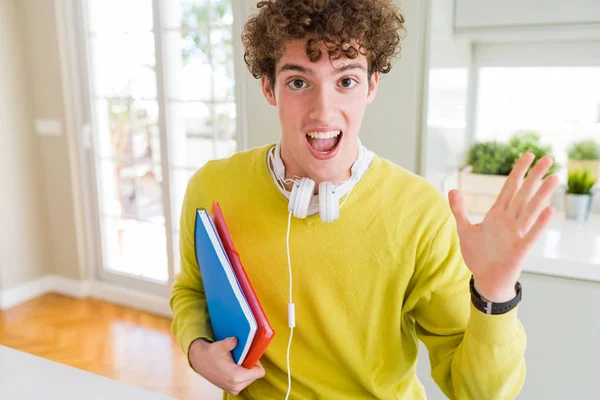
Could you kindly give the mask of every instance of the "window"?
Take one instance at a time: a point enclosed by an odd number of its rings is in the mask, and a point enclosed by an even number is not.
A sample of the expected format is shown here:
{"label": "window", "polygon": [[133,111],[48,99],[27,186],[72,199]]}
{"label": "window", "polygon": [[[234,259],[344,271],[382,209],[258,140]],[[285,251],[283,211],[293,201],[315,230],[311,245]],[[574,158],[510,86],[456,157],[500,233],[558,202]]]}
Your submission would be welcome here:
{"label": "window", "polygon": [[560,165],[565,166],[567,162],[567,151],[570,144],[576,140],[592,137],[600,140],[600,67],[484,67],[479,69],[477,107],[476,140],[496,140],[505,141],[514,133],[521,130],[531,130],[539,132],[543,142],[552,145],[553,153]]}
{"label": "window", "polygon": [[[537,131],[543,143],[551,145],[556,160],[566,171],[568,146],[574,141],[590,137],[600,140],[600,41],[574,41],[552,42],[542,42],[496,43],[478,44],[474,46],[473,59],[477,81],[473,138],[478,141],[491,140],[507,141],[517,131]],[[566,173],[561,173],[561,178],[566,181]]]}

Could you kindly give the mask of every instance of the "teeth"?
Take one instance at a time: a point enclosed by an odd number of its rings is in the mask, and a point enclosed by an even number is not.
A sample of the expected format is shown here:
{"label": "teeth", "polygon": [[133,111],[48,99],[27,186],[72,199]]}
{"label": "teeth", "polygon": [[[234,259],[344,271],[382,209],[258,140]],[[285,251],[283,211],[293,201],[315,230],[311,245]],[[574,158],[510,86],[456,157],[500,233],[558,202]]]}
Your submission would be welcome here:
{"label": "teeth", "polygon": [[328,139],[336,137],[342,132],[338,130],[339,131],[319,132],[309,132],[308,135],[309,137],[319,139]]}

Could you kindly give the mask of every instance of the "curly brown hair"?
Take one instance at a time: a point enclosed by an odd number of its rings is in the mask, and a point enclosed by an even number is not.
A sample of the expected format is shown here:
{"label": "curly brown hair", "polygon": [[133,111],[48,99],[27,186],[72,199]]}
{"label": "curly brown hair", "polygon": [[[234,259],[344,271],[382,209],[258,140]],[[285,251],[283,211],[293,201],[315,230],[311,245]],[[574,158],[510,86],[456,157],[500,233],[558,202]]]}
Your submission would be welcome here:
{"label": "curly brown hair", "polygon": [[406,32],[404,26],[405,18],[393,0],[265,0],[258,3],[259,12],[248,19],[242,34],[242,42],[245,48],[244,60],[253,76],[258,79],[265,74],[273,86],[275,81],[275,65],[284,52],[286,42],[290,40],[309,38],[306,47],[306,54],[312,62],[319,61],[322,55],[318,44],[325,43],[330,59],[334,60],[344,56],[352,60],[362,53],[367,57],[369,78],[373,72],[388,73],[392,67],[392,61],[400,52],[400,43]]}

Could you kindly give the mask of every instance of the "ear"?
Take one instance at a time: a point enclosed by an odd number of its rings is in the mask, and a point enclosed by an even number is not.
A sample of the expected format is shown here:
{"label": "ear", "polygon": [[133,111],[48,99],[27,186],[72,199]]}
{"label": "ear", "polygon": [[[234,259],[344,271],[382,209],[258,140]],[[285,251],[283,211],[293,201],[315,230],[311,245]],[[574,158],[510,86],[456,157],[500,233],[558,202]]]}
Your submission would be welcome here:
{"label": "ear", "polygon": [[370,104],[374,99],[377,91],[379,80],[379,72],[374,72],[371,77],[369,84],[369,90],[367,100],[367,104]]}
{"label": "ear", "polygon": [[261,86],[263,93],[264,96],[268,103],[273,106],[276,106],[276,100],[274,92],[271,86],[271,84],[268,78],[264,75],[262,76],[261,77]]}

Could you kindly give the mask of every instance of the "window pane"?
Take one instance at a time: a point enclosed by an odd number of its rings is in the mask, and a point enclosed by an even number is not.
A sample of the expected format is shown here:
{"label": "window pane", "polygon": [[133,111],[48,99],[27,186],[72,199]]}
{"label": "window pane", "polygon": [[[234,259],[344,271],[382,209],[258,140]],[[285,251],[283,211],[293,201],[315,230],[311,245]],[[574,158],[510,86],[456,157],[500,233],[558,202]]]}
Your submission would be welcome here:
{"label": "window pane", "polygon": [[197,136],[189,136],[186,141],[186,157],[187,161],[186,166],[196,167],[200,167],[210,160],[216,158],[217,149],[221,148],[223,144],[219,141],[215,141],[214,139]]}
{"label": "window pane", "polygon": [[135,196],[136,190],[136,170],[135,165],[131,162],[107,160],[103,160],[98,163],[99,191],[99,210],[101,214],[115,217],[128,218],[136,218]]}
{"label": "window pane", "polygon": [[173,229],[177,230],[180,229],[180,220],[181,210],[186,189],[189,181],[196,171],[196,169],[190,169],[174,168],[173,170],[171,183],[172,197],[172,213]]}
{"label": "window pane", "polygon": [[[229,28],[217,30],[211,33],[211,37],[214,42],[209,50],[208,34],[197,32],[190,32],[183,34],[178,31],[170,31],[165,33],[165,69],[168,75],[166,88],[168,99],[180,101],[235,101],[235,87],[233,53],[231,42],[231,32]],[[212,54],[213,59],[212,66],[210,57]]]}
{"label": "window pane", "polygon": [[101,222],[105,269],[133,276],[145,278],[161,282],[168,282],[168,277],[166,242],[166,235],[164,225],[140,222],[132,219],[118,219],[107,217],[102,217]]}
{"label": "window pane", "polygon": [[168,29],[173,29],[194,30],[203,29],[210,23],[211,26],[231,25],[233,23],[232,0],[164,0],[167,5],[165,8],[165,27]]}
{"label": "window pane", "polygon": [[98,164],[98,170],[100,188],[99,197],[100,214],[116,218],[137,219],[155,223],[164,224],[164,215],[162,197],[162,178],[160,165],[149,163],[135,164],[129,161],[117,160],[101,160]]}
{"label": "window pane", "polygon": [[228,26],[224,26],[222,27],[215,27],[211,29],[211,35],[210,39],[212,56],[215,63],[225,63],[233,59],[232,27]]}
{"label": "window pane", "polygon": [[212,69],[209,56],[208,41],[208,33],[191,32],[183,34],[179,31],[170,31],[164,34],[165,42],[165,69],[167,76],[166,92],[168,100],[189,100],[210,101],[212,97]]}
{"label": "window pane", "polygon": [[160,145],[158,125],[158,105],[156,101],[146,101],[130,99],[96,99],[97,154],[101,158],[151,159],[158,163],[160,162]]}
{"label": "window pane", "polygon": [[209,0],[180,0],[180,20],[179,18],[180,25],[176,25],[186,30],[194,30],[199,29],[208,25],[208,8]]}
{"label": "window pane", "polygon": [[233,56],[232,29],[228,26],[220,28],[216,28],[211,31],[211,54],[213,58],[213,73],[214,97],[216,101],[235,101],[235,85]]}
{"label": "window pane", "polygon": [[136,172],[137,172],[136,181],[136,194],[135,198],[137,210],[138,219],[163,224],[165,223],[163,204],[162,175],[160,166],[149,162],[145,162],[137,165]]}
{"label": "window pane", "polygon": [[157,95],[155,65],[156,67],[155,55],[154,38],[152,33],[116,34],[110,34],[91,37],[91,44],[93,60],[94,84],[94,95],[98,97],[127,97],[155,99]]}
{"label": "window pane", "polygon": [[225,103],[221,104],[217,104],[215,107],[216,133],[218,139],[226,141],[235,140],[236,134],[236,107],[235,103]]}
{"label": "window pane", "polygon": [[90,33],[95,34],[101,34],[107,32],[146,32],[152,30],[153,26],[153,11],[152,0],[88,0],[89,6],[89,11]]}
{"label": "window pane", "polygon": [[214,100],[218,102],[235,102],[235,91],[234,68],[233,60],[224,64],[215,64],[213,70]]}
{"label": "window pane", "polygon": [[214,158],[225,158],[230,156],[234,154],[237,150],[237,141],[234,139],[230,139],[228,140],[220,140],[217,142],[216,157]]}
{"label": "window pane", "polygon": [[216,25],[229,25],[233,23],[232,0],[210,0],[211,6],[211,24]]}
{"label": "window pane", "polygon": [[565,166],[567,161],[567,149],[572,141],[589,137],[600,138],[600,67],[496,67],[480,69],[476,136],[478,140],[498,140],[505,141],[516,132],[522,130],[531,130],[539,132],[543,142],[552,145],[554,154],[560,164]]}
{"label": "window pane", "polygon": [[171,164],[177,167],[198,167],[202,165],[214,155],[212,141],[213,135],[213,127],[212,116],[214,112],[214,106],[210,104],[198,102],[171,102],[168,108],[168,130],[171,155]]}

